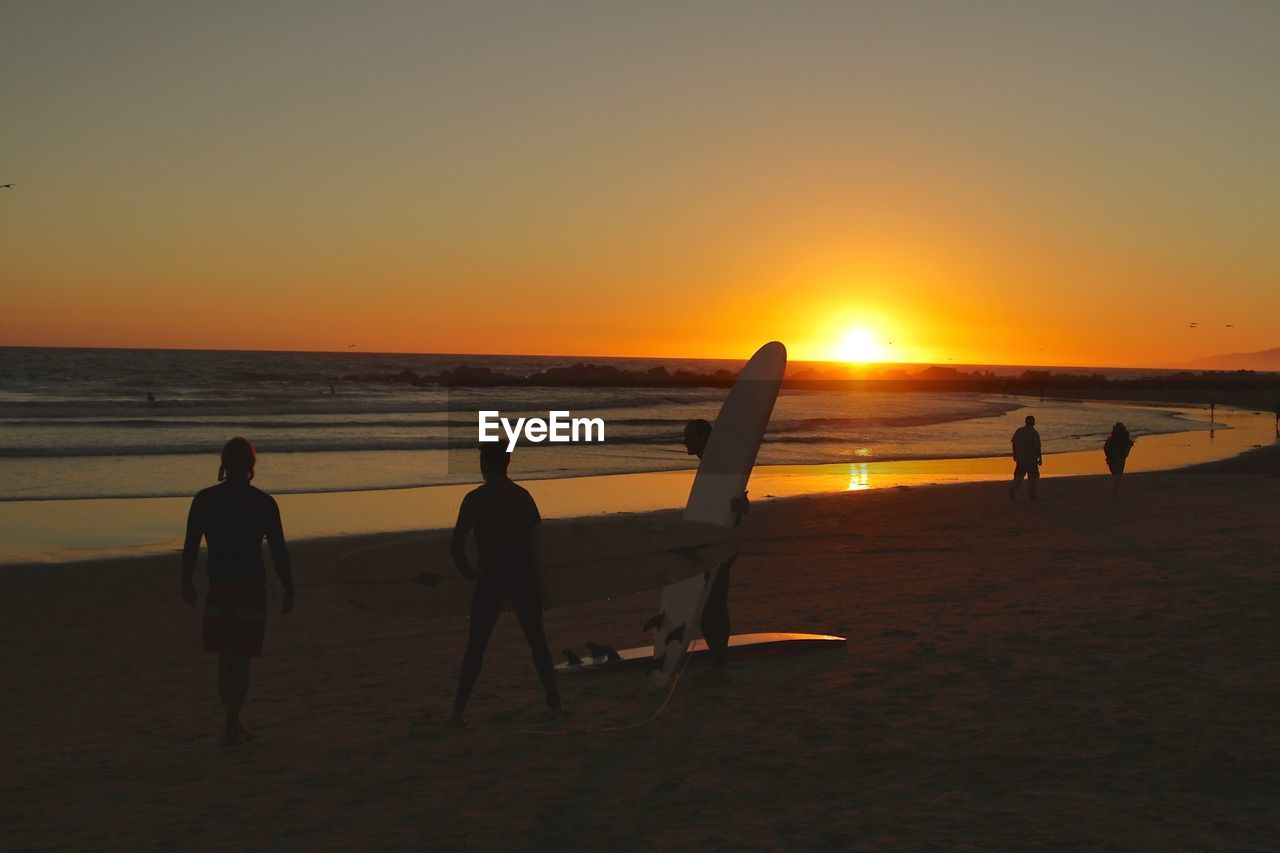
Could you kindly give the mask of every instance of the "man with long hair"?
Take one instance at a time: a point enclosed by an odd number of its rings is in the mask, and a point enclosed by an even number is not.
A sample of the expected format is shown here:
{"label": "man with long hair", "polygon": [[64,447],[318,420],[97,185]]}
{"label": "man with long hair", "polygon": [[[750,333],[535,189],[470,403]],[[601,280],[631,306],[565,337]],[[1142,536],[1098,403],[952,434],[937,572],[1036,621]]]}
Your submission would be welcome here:
{"label": "man with long hair", "polygon": [[291,613],[295,604],[291,564],[276,500],[251,485],[256,461],[255,449],[245,438],[236,437],[227,442],[222,451],[217,485],[202,490],[193,498],[188,519],[182,561],[182,596],[189,606],[196,607],[198,597],[193,578],[202,537],[207,544],[209,585],[203,620],[203,643],[207,652],[218,654],[217,688],[225,711],[224,744],[234,745],[253,738],[253,733],[240,722],[239,713],[248,690],[250,661],[262,653],[267,602],[265,569],[261,546],[265,537],[283,590],[282,613]]}

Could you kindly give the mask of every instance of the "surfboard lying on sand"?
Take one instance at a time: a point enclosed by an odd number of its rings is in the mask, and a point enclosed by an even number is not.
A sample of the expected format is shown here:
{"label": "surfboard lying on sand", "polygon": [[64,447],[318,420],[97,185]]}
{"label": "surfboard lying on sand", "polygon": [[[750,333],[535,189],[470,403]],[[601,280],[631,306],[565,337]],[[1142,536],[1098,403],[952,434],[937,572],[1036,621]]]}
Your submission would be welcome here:
{"label": "surfboard lying on sand", "polygon": [[[786,348],[777,341],[763,345],[742,369],[723,404],[700,462],[683,517],[687,521],[705,522],[732,528],[736,519],[730,501],[744,492],[775,403],[786,366]],[[651,666],[651,681],[654,687],[665,687],[681,664],[688,648],[698,633],[701,614],[717,572],[714,568],[705,574],[667,586],[663,591],[658,615],[653,618],[657,626]]]}
{"label": "surfboard lying on sand", "polygon": [[[830,635],[774,632],[732,635],[729,640],[729,654],[735,658],[768,655],[804,649],[833,648],[845,644],[846,638]],[[558,673],[590,671],[594,672],[644,668],[650,664],[653,652],[652,646],[615,650],[607,646],[588,644],[580,649],[566,649],[561,654],[567,659],[555,667]],[[692,644],[689,653],[695,657],[707,651],[705,641],[699,640]]]}
{"label": "surfboard lying on sand", "polygon": [[[636,518],[549,522],[538,526],[534,542],[543,607],[547,609],[655,588],[709,571],[737,552],[737,539],[730,528],[703,523]],[[411,537],[350,552],[337,560],[336,577],[338,589],[357,608],[384,615],[415,617],[463,616],[469,613],[474,582],[459,576],[450,553],[450,532]],[[468,559],[474,567],[478,561],[474,537],[468,537]]]}

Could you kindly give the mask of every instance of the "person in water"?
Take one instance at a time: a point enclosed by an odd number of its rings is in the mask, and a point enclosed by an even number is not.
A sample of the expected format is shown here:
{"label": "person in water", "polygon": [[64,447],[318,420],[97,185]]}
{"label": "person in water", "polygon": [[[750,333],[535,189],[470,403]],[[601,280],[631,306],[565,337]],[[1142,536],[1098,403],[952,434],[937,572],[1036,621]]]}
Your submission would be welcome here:
{"label": "person in water", "polygon": [[[704,639],[707,644],[711,667],[701,678],[704,682],[727,679],[727,654],[731,625],[728,603],[730,571],[737,556],[730,558],[719,567],[702,612],[700,627]],[[701,460],[712,432],[712,423],[703,419],[694,419],[687,423],[684,430],[683,439],[687,453]],[[735,515],[734,526],[738,526],[742,518],[749,510],[749,502],[745,491],[742,495],[731,499],[730,508]]]}
{"label": "person in water", "polygon": [[1013,457],[1015,461],[1015,469],[1012,482],[1009,488],[1010,501],[1016,501],[1016,495],[1024,476],[1028,479],[1029,497],[1033,501],[1037,499],[1037,487],[1039,476],[1039,467],[1042,463],[1042,451],[1040,435],[1035,428],[1035,416],[1028,415],[1025,419],[1025,425],[1014,432],[1011,440]]}
{"label": "person in water", "polygon": [[1107,464],[1112,476],[1112,494],[1117,495],[1128,455],[1134,443],[1125,425],[1117,421],[1104,445],[1104,454]]}
{"label": "person in water", "polygon": [[[484,653],[504,602],[509,598],[528,642],[544,691],[548,716],[554,719],[564,714],[542,621],[542,605],[533,550],[534,527],[542,522],[533,496],[507,476],[510,456],[500,443],[483,443],[480,449],[480,465],[484,483],[464,496],[453,532],[450,553],[461,576],[476,580],[471,606],[468,641],[459,676],[452,721],[456,725],[465,725],[464,710],[482,665]],[[479,555],[479,566],[471,566],[466,553],[467,538],[474,529]]]}
{"label": "person in water", "polygon": [[248,690],[250,661],[262,653],[267,602],[265,568],[261,547],[264,537],[269,544],[273,564],[283,589],[282,614],[291,613],[295,603],[290,555],[285,542],[279,509],[273,498],[251,485],[256,461],[256,451],[246,439],[237,437],[227,442],[222,451],[217,484],[196,494],[190,507],[182,559],[182,596],[188,605],[195,607],[198,597],[193,578],[202,537],[208,545],[208,584],[203,621],[203,643],[207,652],[218,654],[217,688],[225,711],[224,743],[232,745],[251,739],[254,735],[240,722],[239,713]]}

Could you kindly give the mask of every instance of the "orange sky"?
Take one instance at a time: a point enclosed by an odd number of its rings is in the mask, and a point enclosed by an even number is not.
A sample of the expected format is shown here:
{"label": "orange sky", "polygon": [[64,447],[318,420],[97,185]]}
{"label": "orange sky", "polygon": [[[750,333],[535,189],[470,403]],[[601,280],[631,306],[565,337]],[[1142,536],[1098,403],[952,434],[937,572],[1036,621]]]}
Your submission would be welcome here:
{"label": "orange sky", "polygon": [[1280,347],[1280,108],[1273,94],[1280,85],[1280,7],[1264,4],[1065,5],[1057,10],[977,3],[958,9],[915,3],[788,6],[744,3],[664,7],[496,7],[311,4],[155,10],[36,4],[9,14],[0,103],[9,124],[1,156],[0,253],[0,344],[406,351],[741,357],[769,338],[783,339],[796,359],[832,359],[851,330],[863,329],[890,361],[1167,366],[1210,354]]}

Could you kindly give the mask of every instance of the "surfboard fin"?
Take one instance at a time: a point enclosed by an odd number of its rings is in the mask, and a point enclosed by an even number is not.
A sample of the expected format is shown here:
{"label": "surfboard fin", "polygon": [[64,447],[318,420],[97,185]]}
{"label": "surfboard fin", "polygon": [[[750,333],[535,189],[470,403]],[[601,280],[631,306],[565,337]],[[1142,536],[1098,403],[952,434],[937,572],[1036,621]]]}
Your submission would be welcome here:
{"label": "surfboard fin", "polygon": [[582,664],[582,658],[571,649],[564,649],[562,652],[571,666],[578,666]]}
{"label": "surfboard fin", "polygon": [[655,630],[661,627],[662,622],[665,616],[665,612],[660,612],[649,619],[642,628],[642,631]]}
{"label": "surfboard fin", "polygon": [[605,646],[603,646],[602,650],[608,662],[616,662],[622,660],[617,650],[610,646]]}
{"label": "surfboard fin", "polygon": [[596,658],[604,656],[603,648],[597,644],[592,642],[588,642],[584,645],[590,652],[592,657]]}
{"label": "surfboard fin", "polygon": [[685,625],[681,625],[668,633],[664,642],[665,645],[669,645],[675,642],[681,642],[684,640],[685,630]]}

